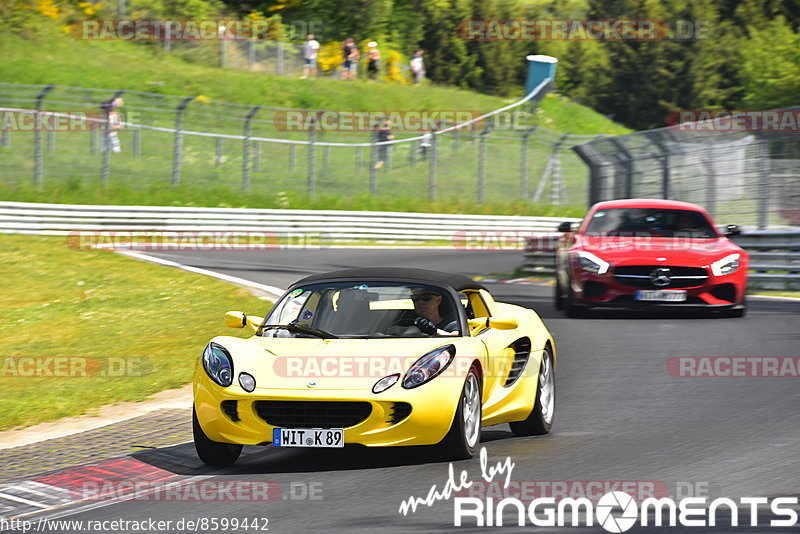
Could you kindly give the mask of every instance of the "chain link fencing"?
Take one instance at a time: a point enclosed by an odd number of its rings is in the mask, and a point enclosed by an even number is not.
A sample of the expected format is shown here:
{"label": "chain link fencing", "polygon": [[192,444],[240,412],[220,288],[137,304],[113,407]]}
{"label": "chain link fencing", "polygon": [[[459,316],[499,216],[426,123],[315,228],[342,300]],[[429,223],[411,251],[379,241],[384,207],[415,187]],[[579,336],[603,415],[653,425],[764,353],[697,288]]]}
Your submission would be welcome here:
{"label": "chain link fencing", "polygon": [[[137,92],[34,85],[0,84],[0,170],[3,184],[13,187],[27,185],[154,187],[165,186],[203,188],[211,193],[220,187],[247,192],[261,191],[343,196],[366,195],[437,201],[512,202],[522,201],[558,205],[583,206],[588,202],[586,168],[572,147],[600,136],[567,135],[534,125],[535,114],[524,112],[551,87],[549,82],[521,101],[465,122],[439,120],[431,131],[401,131],[393,141],[380,142],[375,117],[363,128],[326,130],[319,121],[320,112],[228,103],[199,98]],[[121,96],[125,102],[119,109],[122,129],[114,130],[108,127],[107,104]],[[289,128],[288,113],[296,113],[311,125],[307,128]],[[109,137],[114,131],[121,149],[115,153]]]}
{"label": "chain link fencing", "polygon": [[[691,123],[593,140],[575,147],[575,151],[589,167],[589,202],[635,197],[675,199],[701,204],[720,222],[766,227],[800,225],[800,133],[792,128],[770,131],[747,130],[728,119]],[[770,113],[783,113],[797,118],[799,107],[759,113],[766,117]]]}

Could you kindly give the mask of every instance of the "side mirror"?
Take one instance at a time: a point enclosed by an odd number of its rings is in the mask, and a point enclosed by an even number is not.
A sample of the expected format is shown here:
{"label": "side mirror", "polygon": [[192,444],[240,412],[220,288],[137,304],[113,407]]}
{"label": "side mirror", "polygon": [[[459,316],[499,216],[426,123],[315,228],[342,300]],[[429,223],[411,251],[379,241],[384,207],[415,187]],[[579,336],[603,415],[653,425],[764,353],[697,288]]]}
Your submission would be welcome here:
{"label": "side mirror", "polygon": [[237,311],[229,311],[225,313],[224,322],[226,327],[233,328],[244,328],[247,324],[247,316],[243,312]]}
{"label": "side mirror", "polygon": [[741,235],[741,229],[738,225],[732,224],[726,226],[725,235],[725,236],[730,237],[738,236]]}
{"label": "side mirror", "polygon": [[263,323],[264,319],[263,317],[248,315],[239,311],[229,311],[225,313],[224,321],[225,325],[230,328],[243,328],[247,325],[255,331],[258,330],[259,326]]}
{"label": "side mirror", "polygon": [[565,221],[558,224],[557,230],[564,233],[571,232],[572,230],[572,223],[567,221]]}

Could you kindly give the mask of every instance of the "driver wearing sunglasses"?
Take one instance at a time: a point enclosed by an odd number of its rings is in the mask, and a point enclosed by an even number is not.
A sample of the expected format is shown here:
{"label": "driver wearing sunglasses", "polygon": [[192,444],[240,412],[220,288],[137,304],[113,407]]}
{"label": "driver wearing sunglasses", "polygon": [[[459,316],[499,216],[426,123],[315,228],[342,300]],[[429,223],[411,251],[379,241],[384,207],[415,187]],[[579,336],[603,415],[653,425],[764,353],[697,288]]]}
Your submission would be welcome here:
{"label": "driver wearing sunglasses", "polygon": [[414,325],[424,333],[432,335],[458,335],[458,324],[457,320],[446,319],[441,316],[439,307],[443,299],[442,295],[431,291],[427,289],[421,289],[412,291],[411,299],[413,303],[415,312],[419,317],[414,321]]}

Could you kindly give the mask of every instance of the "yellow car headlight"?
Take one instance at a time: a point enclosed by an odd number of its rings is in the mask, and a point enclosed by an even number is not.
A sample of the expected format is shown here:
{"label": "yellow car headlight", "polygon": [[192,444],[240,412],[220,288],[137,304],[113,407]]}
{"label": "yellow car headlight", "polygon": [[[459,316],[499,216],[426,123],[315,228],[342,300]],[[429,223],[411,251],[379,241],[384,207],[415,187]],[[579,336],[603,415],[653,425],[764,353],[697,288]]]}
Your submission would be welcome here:
{"label": "yellow car headlight", "polygon": [[413,364],[406,373],[402,382],[402,387],[406,389],[411,389],[419,386],[431,380],[443,372],[449,365],[455,356],[456,350],[454,345],[447,345],[436,349],[424,355]]}

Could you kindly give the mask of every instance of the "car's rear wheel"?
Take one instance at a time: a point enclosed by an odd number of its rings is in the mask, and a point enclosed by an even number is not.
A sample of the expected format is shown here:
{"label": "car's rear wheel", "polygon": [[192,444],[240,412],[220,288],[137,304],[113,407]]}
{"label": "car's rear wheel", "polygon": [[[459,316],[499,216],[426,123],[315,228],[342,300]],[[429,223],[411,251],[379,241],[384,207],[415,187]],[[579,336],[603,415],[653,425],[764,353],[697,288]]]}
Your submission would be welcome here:
{"label": "car's rear wheel", "polygon": [[236,462],[241,453],[243,446],[234,444],[222,443],[212,441],[203,431],[199,423],[195,410],[193,409],[193,433],[195,449],[200,459],[207,465],[222,466],[231,465]]}
{"label": "car's rear wheel", "polygon": [[439,445],[445,456],[450,459],[455,460],[472,458],[475,454],[480,443],[482,414],[481,381],[476,367],[472,366],[469,371],[463,387],[454,419],[448,433]]}
{"label": "car's rear wheel", "polygon": [[555,376],[551,351],[548,347],[545,347],[542,358],[537,385],[536,398],[533,409],[528,417],[522,421],[510,423],[511,430],[515,435],[522,436],[542,435],[550,432],[554,419],[556,389],[555,384]]}

